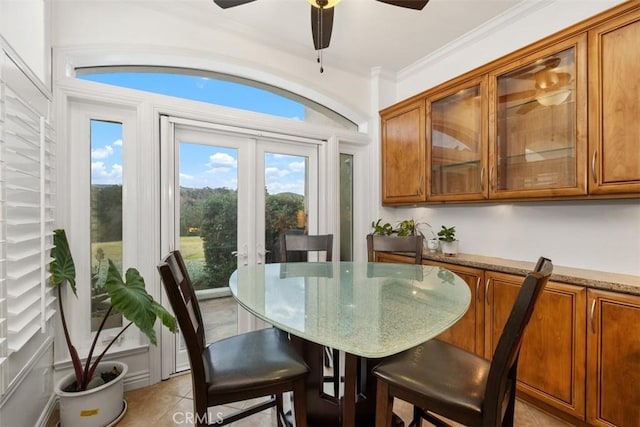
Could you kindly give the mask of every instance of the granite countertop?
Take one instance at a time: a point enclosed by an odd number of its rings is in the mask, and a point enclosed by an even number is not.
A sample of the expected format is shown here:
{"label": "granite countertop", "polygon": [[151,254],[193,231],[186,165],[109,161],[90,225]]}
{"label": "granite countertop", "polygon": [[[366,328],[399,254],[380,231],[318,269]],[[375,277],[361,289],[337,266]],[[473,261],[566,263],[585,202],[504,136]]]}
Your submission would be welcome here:
{"label": "granite countertop", "polygon": [[[559,266],[554,264],[554,268],[551,280],[559,282],[592,288],[636,295],[640,295],[640,276],[613,273]],[[425,251],[422,259],[493,271],[524,276],[534,268],[535,262],[518,261],[501,258],[459,253],[455,256],[444,256],[440,253],[433,253]]]}

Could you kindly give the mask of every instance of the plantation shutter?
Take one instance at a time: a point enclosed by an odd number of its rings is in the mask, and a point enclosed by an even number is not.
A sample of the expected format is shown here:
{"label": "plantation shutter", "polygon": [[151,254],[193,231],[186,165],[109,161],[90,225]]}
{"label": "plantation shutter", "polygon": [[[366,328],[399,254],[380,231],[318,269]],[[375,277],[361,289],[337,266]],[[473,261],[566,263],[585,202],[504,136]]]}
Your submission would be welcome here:
{"label": "plantation shutter", "polygon": [[5,391],[12,378],[6,378],[6,373],[2,371],[12,353],[21,349],[33,337],[40,332],[45,332],[47,322],[54,314],[54,293],[48,282],[48,267],[54,224],[54,169],[55,149],[52,129],[47,118],[49,114],[49,101],[10,58],[6,53],[2,52],[0,59],[0,394]]}

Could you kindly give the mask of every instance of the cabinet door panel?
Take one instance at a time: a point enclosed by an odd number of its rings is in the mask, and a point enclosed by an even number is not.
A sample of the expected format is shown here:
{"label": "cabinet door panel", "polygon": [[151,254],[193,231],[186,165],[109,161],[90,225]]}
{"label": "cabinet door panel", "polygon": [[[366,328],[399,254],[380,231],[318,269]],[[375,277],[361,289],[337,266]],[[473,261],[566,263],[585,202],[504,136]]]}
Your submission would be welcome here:
{"label": "cabinet door panel", "polygon": [[393,109],[381,112],[382,202],[387,204],[400,203],[413,203],[425,201],[425,169],[426,165],[425,150],[425,100],[420,100]]}
{"label": "cabinet door panel", "polygon": [[488,198],[486,169],[487,157],[487,128],[488,112],[486,100],[487,94],[487,78],[483,76],[440,92],[427,100],[427,157],[429,165],[427,172],[427,201],[464,200],[481,200]]}
{"label": "cabinet door panel", "polygon": [[590,329],[587,337],[588,353],[587,357],[588,375],[588,389],[587,393],[588,421],[591,425],[608,426],[637,426],[640,418],[640,297],[589,290],[590,309]]}
{"label": "cabinet door panel", "polygon": [[596,194],[640,192],[640,111],[640,24],[640,9],[612,20],[589,32],[590,114],[590,141],[591,167],[590,192]]}
{"label": "cabinet door panel", "polygon": [[490,199],[585,195],[587,191],[585,172],[587,159],[586,142],[587,119],[586,34],[551,46],[532,55],[514,60],[489,74],[490,92],[492,96],[490,104]]}
{"label": "cabinet door panel", "polygon": [[[524,336],[520,356],[518,371],[518,390],[576,417],[585,420],[585,345],[586,323],[584,314],[586,307],[586,288],[549,282],[537,304]],[[490,281],[487,314],[488,335],[492,342],[486,347],[492,355],[523,279],[522,277],[492,273],[486,273]]]}
{"label": "cabinet door panel", "polygon": [[446,331],[437,337],[439,339],[483,357],[484,347],[484,286],[484,274],[483,270],[448,264],[429,261],[425,261],[424,264],[445,268],[453,272],[462,278],[469,286],[471,293],[471,300],[469,309],[462,318]]}

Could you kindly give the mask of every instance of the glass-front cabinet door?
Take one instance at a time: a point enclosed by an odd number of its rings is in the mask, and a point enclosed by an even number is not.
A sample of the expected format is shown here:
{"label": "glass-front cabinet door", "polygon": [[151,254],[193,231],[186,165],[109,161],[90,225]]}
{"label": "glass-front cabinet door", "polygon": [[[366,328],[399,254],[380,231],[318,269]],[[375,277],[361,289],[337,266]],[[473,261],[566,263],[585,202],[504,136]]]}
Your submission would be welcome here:
{"label": "glass-front cabinet door", "polygon": [[587,115],[586,36],[582,35],[555,45],[523,58],[516,58],[507,65],[489,74],[490,98],[490,193],[490,198],[511,198],[586,195]]}
{"label": "glass-front cabinet door", "polygon": [[486,169],[487,161],[487,121],[488,117],[487,104],[487,77],[482,76],[438,93],[427,100],[427,156],[428,166],[427,177],[428,201],[463,200],[479,200],[488,198]]}

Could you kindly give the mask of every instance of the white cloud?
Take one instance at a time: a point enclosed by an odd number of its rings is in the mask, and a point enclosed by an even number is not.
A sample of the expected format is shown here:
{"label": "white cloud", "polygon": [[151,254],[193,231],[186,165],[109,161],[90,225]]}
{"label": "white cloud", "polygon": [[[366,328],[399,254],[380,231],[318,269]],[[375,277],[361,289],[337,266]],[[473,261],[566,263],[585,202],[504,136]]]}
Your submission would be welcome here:
{"label": "white cloud", "polygon": [[99,161],[97,162],[92,162],[91,167],[91,175],[92,183],[97,184],[122,184],[122,165],[116,164],[111,165],[110,170],[103,162]]}
{"label": "white cloud", "polygon": [[206,165],[210,168],[223,167],[237,168],[237,160],[232,156],[228,154],[224,153],[215,153],[209,157],[209,161]]}
{"label": "white cloud", "polygon": [[287,192],[304,195],[304,181],[290,181],[284,182],[280,181],[276,182],[272,182],[267,185],[267,190],[269,194],[277,194]]}
{"label": "white cloud", "polygon": [[192,175],[187,174],[183,173],[180,173],[180,179],[181,181],[183,180],[192,181],[196,178]]}
{"label": "white cloud", "polygon": [[212,173],[210,174],[221,173],[228,173],[232,171],[232,168],[226,167],[214,167],[206,171],[206,173]]}
{"label": "white cloud", "polygon": [[122,147],[123,141],[122,143],[122,139],[117,139],[119,140],[114,141],[112,145],[120,147]]}
{"label": "white cloud", "polygon": [[107,145],[103,148],[98,148],[91,151],[91,158],[96,159],[105,159],[109,157],[114,153],[113,149],[110,145]]}
{"label": "white cloud", "polygon": [[278,167],[267,167],[269,168],[265,168],[265,174],[266,178],[281,178],[286,176],[290,174],[291,172],[287,170],[276,168]]}
{"label": "white cloud", "polygon": [[306,163],[303,159],[303,161],[289,163],[289,168],[293,171],[305,171],[306,169]]}

